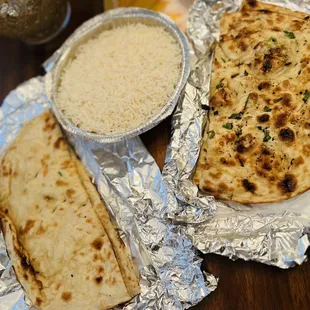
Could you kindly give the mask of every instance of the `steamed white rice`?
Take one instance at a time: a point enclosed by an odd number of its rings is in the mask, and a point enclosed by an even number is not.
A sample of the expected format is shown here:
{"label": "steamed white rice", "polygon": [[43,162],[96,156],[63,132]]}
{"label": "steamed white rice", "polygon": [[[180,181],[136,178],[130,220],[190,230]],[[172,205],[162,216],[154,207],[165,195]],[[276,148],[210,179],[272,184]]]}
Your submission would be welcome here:
{"label": "steamed white rice", "polygon": [[173,37],[161,27],[157,27],[140,24],[131,24],[102,32],[97,36],[78,47],[74,56],[68,63],[62,73],[60,85],[58,91],[58,102],[65,115],[77,126],[85,131],[100,134],[113,134],[127,132],[145,123],[163,107],[173,92],[179,78],[181,63],[181,53],[179,45]]}

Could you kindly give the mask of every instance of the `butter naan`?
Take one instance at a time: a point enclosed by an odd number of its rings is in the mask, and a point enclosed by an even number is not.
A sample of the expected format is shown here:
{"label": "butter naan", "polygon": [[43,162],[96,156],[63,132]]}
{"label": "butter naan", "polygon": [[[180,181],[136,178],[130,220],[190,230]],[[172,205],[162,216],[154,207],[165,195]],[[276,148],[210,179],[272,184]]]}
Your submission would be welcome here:
{"label": "butter naan", "polygon": [[256,203],[273,202],[288,199],[309,189],[310,183],[310,16],[306,14],[252,0],[246,0],[238,12],[224,14],[221,21],[221,37],[215,49],[211,80],[209,122],[205,129],[202,147],[194,177],[194,181],[202,191],[212,194],[217,198],[245,203]]}
{"label": "butter naan", "polygon": [[101,200],[99,195],[83,167],[70,148],[54,118],[50,110],[24,125],[19,135],[10,147],[1,162],[0,171],[0,211],[2,228],[5,238],[7,249],[19,281],[34,305],[41,309],[53,310],[58,309],[66,310],[107,309],[129,300],[140,292],[139,283],[132,261],[117,233]]}

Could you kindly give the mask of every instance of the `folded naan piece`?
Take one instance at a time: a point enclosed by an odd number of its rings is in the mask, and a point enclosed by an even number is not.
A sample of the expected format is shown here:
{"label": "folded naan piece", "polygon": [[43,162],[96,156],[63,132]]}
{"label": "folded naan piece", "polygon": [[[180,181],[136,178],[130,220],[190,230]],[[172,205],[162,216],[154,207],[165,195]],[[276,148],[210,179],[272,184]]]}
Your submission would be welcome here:
{"label": "folded naan piece", "polygon": [[99,196],[87,173],[70,148],[50,110],[24,125],[19,135],[8,150],[1,162],[0,171],[0,211],[2,228],[5,238],[8,252],[13,264],[17,277],[33,304],[40,309],[54,310],[107,309],[129,300],[140,292],[139,283],[131,258],[119,237]]}
{"label": "folded naan piece", "polygon": [[194,179],[201,190],[221,199],[231,200],[243,203],[259,203],[280,201],[296,196],[310,188],[310,74],[310,15],[251,0],[246,0],[239,12],[224,14],[221,21],[221,37],[215,49],[211,81],[209,123],[205,129],[203,143]]}

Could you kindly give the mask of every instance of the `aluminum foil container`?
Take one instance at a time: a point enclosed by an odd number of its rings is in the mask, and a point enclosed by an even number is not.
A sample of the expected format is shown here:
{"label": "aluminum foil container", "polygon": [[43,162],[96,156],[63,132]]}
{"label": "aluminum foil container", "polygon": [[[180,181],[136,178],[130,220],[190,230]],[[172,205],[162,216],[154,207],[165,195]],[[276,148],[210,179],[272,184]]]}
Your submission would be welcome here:
{"label": "aluminum foil container", "polygon": [[[119,228],[119,233],[133,257],[139,268],[140,278],[141,294],[125,305],[122,309],[185,309],[199,302],[217,287],[217,279],[211,274],[203,274],[201,270],[202,259],[198,255],[191,242],[185,237],[181,227],[166,222],[164,218],[169,205],[177,203],[174,197],[163,180],[159,168],[138,137],[115,143],[103,144],[85,140],[70,133],[66,133],[69,141],[92,177],[113,219]],[[45,91],[45,77],[36,77],[26,82],[10,93],[4,101],[0,111],[0,158],[18,134],[24,123],[42,113],[47,108],[51,107]],[[25,297],[24,292],[15,277],[11,262],[7,254],[2,234],[0,232],[0,310],[24,310],[35,309]]]}
{"label": "aluminum foil container", "polygon": [[[242,0],[196,0],[190,11],[187,29],[187,34],[196,57],[185,91],[184,99],[178,105],[172,119],[173,134],[168,147],[165,166],[163,172],[164,178],[171,190],[173,190],[178,201],[178,210],[171,208],[167,211],[171,219],[179,224],[196,247],[204,253],[214,253],[226,256],[232,259],[241,258],[245,260],[252,260],[284,268],[288,268],[306,261],[305,253],[309,245],[310,221],[310,191],[289,200],[268,204],[244,205],[232,202],[217,201],[214,197],[201,194],[196,186],[191,180],[199,154],[208,106],[209,89],[214,42],[219,39],[220,33],[219,25],[221,16],[224,12],[230,12],[239,10]],[[310,0],[266,0],[261,2],[270,3],[305,12],[310,14]],[[190,216],[186,216],[190,209]]]}
{"label": "aluminum foil container", "polygon": [[[137,8],[119,8],[98,15],[81,25],[65,42],[59,50],[57,50],[50,60],[46,62],[45,66],[49,68],[53,67],[49,74],[50,80],[49,95],[55,115],[63,128],[72,133],[89,140],[106,143],[111,142],[115,142],[137,136],[154,127],[172,113],[180,96],[188,77],[190,70],[189,48],[187,40],[184,34],[172,20],[168,16],[145,9]],[[120,134],[102,135],[92,133],[82,130],[76,126],[66,117],[57,101],[57,87],[59,84],[60,75],[68,60],[74,52],[75,47],[97,33],[109,29],[115,26],[120,26],[129,23],[140,23],[150,25],[163,27],[178,43],[182,56],[180,74],[174,92],[166,103],[158,113],[137,128],[131,130]]]}

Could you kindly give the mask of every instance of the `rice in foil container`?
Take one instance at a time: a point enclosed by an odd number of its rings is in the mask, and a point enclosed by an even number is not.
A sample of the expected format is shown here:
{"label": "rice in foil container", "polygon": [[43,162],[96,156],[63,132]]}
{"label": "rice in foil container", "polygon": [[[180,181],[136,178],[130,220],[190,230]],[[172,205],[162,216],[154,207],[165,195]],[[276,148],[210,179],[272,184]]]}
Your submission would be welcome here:
{"label": "rice in foil container", "polygon": [[[201,267],[202,259],[189,239],[185,237],[184,228],[166,221],[168,210],[177,208],[177,200],[163,179],[162,175],[155,161],[148,152],[139,137],[128,139],[115,143],[101,143],[85,140],[67,131],[66,136],[92,177],[111,215],[112,219],[116,221],[120,235],[132,254],[139,267],[140,277],[141,294],[125,305],[122,309],[186,309],[196,304],[210,293],[216,289],[218,280],[213,275],[202,272]],[[39,115],[47,108],[51,108],[47,89],[51,90],[51,80],[48,75],[44,77],[36,77],[24,83],[11,92],[4,101],[0,111],[0,157],[16,137],[24,123]],[[24,310],[35,309],[25,295],[15,276],[12,264],[6,252],[5,243],[1,233],[0,238],[0,310]],[[63,51],[61,47],[45,64],[45,68],[49,72]],[[86,23],[84,27],[90,27],[101,20],[100,16]],[[78,35],[77,31],[74,36]]]}
{"label": "rice in foil container", "polygon": [[[187,81],[190,70],[190,56],[188,43],[185,35],[168,16],[145,9],[139,8],[118,8],[98,15],[90,19],[77,28],[64,43],[59,50],[55,52],[51,59],[46,62],[45,66],[48,70],[47,78],[49,79],[48,87],[48,94],[51,100],[54,113],[58,121],[65,130],[88,140],[106,143],[116,142],[137,136],[152,128],[172,114]],[[105,135],[88,132],[81,129],[68,118],[63,111],[61,105],[58,101],[57,91],[63,70],[74,53],[76,47],[103,31],[120,26],[139,23],[147,25],[161,27],[175,40],[179,47],[181,55],[180,70],[179,76],[176,82],[174,91],[159,111],[153,115],[143,123],[137,127],[125,132]]]}
{"label": "rice in foil container", "polygon": [[[186,234],[197,248],[204,253],[214,253],[226,256],[232,259],[252,260],[282,268],[288,268],[304,262],[307,258],[305,253],[309,245],[310,219],[310,191],[288,200],[275,203],[255,205],[243,205],[238,203],[219,201],[210,196],[202,195],[191,179],[199,154],[208,105],[209,90],[214,42],[219,39],[220,33],[219,27],[221,16],[224,12],[231,12],[236,11],[241,7],[242,0],[227,0],[223,1],[209,0],[196,0],[190,11],[187,29],[187,34],[192,44],[196,57],[196,61],[185,89],[184,101],[180,102],[173,116],[172,122],[173,134],[168,148],[165,166],[163,172],[164,179],[175,195],[179,203],[168,210],[169,218],[182,226]],[[302,11],[310,14],[310,0],[281,0],[267,1],[263,2],[284,6],[293,10]]]}

